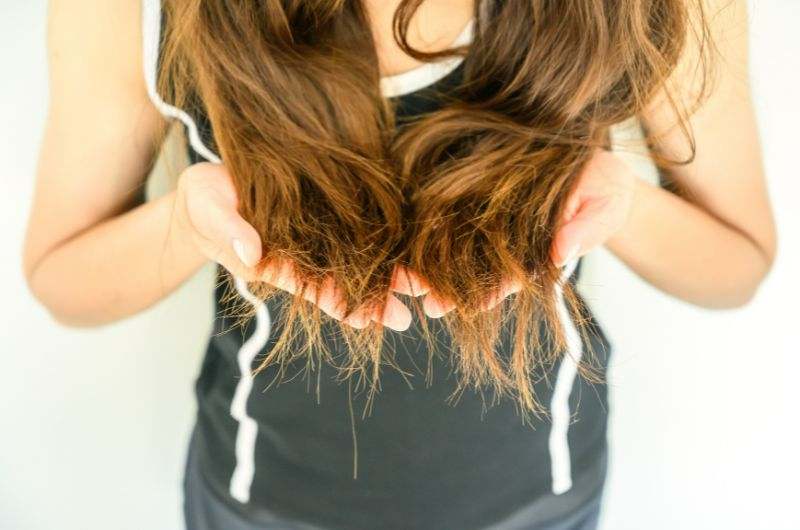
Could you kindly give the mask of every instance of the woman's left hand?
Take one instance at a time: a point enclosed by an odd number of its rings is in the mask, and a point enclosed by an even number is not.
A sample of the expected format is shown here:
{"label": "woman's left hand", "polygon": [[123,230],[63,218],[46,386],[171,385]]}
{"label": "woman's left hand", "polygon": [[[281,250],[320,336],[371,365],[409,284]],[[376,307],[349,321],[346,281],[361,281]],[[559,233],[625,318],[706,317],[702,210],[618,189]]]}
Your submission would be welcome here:
{"label": "woman's left hand", "polygon": [[[564,211],[554,239],[551,256],[556,265],[562,266],[604,244],[625,225],[630,215],[636,180],[633,170],[615,154],[598,148],[583,170],[566,203]],[[423,301],[423,307],[429,317],[438,318],[453,310],[455,306],[449,301],[438,298],[434,293],[429,293]],[[519,285],[508,281],[496,292],[488,294],[485,306],[486,311],[494,308],[507,297],[519,291]],[[423,281],[411,273],[417,285],[424,285]]]}
{"label": "woman's left hand", "polygon": [[636,181],[636,177],[631,167],[612,152],[598,148],[583,170],[566,203],[562,218],[554,239],[552,250],[552,260],[560,267],[602,245],[623,228],[630,215]]}

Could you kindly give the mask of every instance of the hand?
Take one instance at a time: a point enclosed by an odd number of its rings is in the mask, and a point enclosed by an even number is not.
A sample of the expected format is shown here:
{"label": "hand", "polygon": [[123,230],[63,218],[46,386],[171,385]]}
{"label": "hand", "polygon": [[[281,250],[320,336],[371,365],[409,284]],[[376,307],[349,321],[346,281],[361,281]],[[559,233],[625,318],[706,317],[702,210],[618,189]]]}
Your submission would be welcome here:
{"label": "hand", "polygon": [[636,178],[631,167],[610,151],[598,149],[583,170],[566,203],[560,225],[557,229],[552,250],[552,259],[558,266],[562,266],[602,245],[623,228],[629,218],[633,200]]}
{"label": "hand", "polygon": [[[557,229],[552,251],[552,258],[555,264],[561,267],[604,243],[622,228],[627,221],[632,204],[635,176],[630,167],[611,152],[598,149],[584,168],[566,203],[564,214]],[[429,293],[423,301],[424,312],[431,318],[439,318],[456,308],[453,302],[437,297],[435,293]],[[483,310],[491,310],[509,296],[519,291],[521,287],[517,281],[507,281],[498,289],[488,295]],[[415,276],[415,282],[425,287],[426,293],[429,289],[421,279]]]}
{"label": "hand", "polygon": [[[201,254],[223,266],[235,276],[248,281],[261,281],[292,294],[299,293],[303,284],[297,279],[292,262],[286,261],[267,263],[260,275],[255,269],[262,256],[260,237],[254,228],[242,218],[238,211],[238,197],[231,177],[224,165],[200,163],[189,167],[181,175],[176,192],[174,225],[190,238]],[[319,290],[307,287],[304,292],[305,299],[318,305],[324,313],[357,329],[365,328],[372,321],[380,322],[388,328],[400,331],[407,329],[411,322],[411,312],[394,294],[388,294],[383,316],[374,308],[360,307],[346,316],[342,294],[332,281],[323,283]],[[409,276],[395,272],[390,289],[405,294],[422,291]]]}

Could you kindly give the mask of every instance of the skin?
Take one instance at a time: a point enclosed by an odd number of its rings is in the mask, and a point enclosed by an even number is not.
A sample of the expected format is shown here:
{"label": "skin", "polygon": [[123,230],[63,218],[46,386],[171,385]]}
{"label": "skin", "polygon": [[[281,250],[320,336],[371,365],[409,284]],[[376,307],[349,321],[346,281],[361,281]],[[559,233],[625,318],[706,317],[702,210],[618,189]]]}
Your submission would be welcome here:
{"label": "skin", "polygon": [[[51,0],[49,19],[50,100],[24,254],[24,269],[31,291],[60,323],[76,326],[102,325],[136,313],[160,301],[209,261],[215,261],[244,279],[265,281],[290,292],[298,290],[290,263],[271,263],[261,277],[252,270],[262,251],[258,235],[237,213],[237,196],[224,166],[200,163],[184,170],[175,190],[156,200],[136,206],[133,192],[143,185],[165,123],[148,99],[142,73],[140,4],[133,0]],[[691,164],[672,169],[665,175],[681,192],[674,193],[645,183],[616,155],[599,150],[580,178],[556,237],[552,258],[559,264],[604,244],[640,276],[663,291],[694,304],[714,308],[738,307],[750,300],[773,263],[776,243],[747,78],[747,38],[744,0],[720,2],[728,6],[725,16],[713,18],[722,57],[717,90],[691,121],[697,145],[697,157]],[[431,0],[412,27],[411,43],[423,49],[443,48],[459,34],[471,13],[471,2]],[[387,76],[417,66],[392,43],[388,24],[396,2],[369,1],[382,69]],[[643,126],[659,134],[658,150],[666,154],[686,154],[687,146],[663,97],[659,97],[642,117]],[[373,308],[360,308],[350,316],[342,313],[336,287],[328,284],[310,298],[327,313],[359,328],[379,317]],[[428,291],[424,281],[409,271],[397,270],[392,287],[395,292],[425,296],[424,305],[430,317],[439,317],[451,307]],[[381,322],[391,329],[404,330],[411,323],[410,311],[390,293]],[[676,72],[676,82],[690,87],[691,49],[684,66]],[[487,296],[487,309],[514,292],[513,284]]]}

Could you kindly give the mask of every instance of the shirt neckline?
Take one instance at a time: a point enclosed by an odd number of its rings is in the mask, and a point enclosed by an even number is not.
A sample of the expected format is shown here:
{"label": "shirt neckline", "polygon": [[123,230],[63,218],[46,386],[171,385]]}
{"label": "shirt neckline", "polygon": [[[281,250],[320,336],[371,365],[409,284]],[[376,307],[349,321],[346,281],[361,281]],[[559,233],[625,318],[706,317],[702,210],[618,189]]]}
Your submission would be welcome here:
{"label": "shirt neckline", "polygon": [[[463,56],[454,56],[434,62],[425,63],[408,71],[380,78],[380,86],[383,96],[389,98],[396,97],[411,93],[431,85],[442,79],[458,67],[463,61]],[[452,43],[450,47],[455,48],[469,44],[473,38],[475,21],[473,17],[465,26],[459,35]]]}

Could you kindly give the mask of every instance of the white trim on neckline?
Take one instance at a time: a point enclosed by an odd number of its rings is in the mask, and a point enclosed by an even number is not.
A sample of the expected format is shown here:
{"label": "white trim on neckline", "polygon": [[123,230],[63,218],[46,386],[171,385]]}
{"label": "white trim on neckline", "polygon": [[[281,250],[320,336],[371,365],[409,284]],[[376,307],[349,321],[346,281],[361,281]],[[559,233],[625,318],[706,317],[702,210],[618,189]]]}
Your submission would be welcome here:
{"label": "white trim on neckline", "polygon": [[[389,76],[381,77],[380,86],[383,96],[389,98],[401,96],[429,86],[443,78],[457,68],[463,61],[463,57],[456,56],[433,62],[423,64],[409,71]],[[467,45],[473,40],[475,20],[471,19],[450,46],[454,48]]]}

